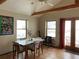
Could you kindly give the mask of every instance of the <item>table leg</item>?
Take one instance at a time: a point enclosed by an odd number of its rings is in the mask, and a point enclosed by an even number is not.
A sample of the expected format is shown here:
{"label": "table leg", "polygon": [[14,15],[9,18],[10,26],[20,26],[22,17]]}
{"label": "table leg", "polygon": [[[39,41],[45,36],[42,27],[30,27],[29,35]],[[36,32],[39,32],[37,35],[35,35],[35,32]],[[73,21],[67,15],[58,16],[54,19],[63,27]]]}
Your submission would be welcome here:
{"label": "table leg", "polygon": [[13,44],[13,59],[15,59],[16,55],[16,52]]}
{"label": "table leg", "polygon": [[24,49],[25,51],[25,59],[28,59],[28,50],[26,45]]}

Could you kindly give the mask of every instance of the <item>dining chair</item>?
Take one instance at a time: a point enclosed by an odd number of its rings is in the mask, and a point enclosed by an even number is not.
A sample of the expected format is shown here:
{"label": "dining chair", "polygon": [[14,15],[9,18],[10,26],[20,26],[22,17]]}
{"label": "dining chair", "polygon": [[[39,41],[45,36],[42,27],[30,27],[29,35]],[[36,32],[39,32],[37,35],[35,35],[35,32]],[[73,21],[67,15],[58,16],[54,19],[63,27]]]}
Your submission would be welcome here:
{"label": "dining chair", "polygon": [[43,48],[41,42],[37,41],[39,42],[35,42],[31,44],[28,46],[28,50],[32,51],[30,52],[35,54],[32,55],[34,55],[34,59],[35,59],[36,54],[40,55],[40,53],[41,49],[43,54]]}
{"label": "dining chair", "polygon": [[17,58],[18,59],[19,59],[19,54],[24,52],[24,48],[17,43],[13,42],[13,59]]}

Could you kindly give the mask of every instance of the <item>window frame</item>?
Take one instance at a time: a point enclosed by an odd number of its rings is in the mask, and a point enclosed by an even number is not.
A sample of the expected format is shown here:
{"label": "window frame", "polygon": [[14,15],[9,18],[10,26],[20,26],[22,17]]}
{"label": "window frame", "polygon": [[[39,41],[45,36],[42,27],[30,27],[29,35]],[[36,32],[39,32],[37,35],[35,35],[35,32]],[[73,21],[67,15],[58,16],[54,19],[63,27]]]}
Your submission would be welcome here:
{"label": "window frame", "polygon": [[[48,26],[48,24],[46,23],[55,21],[57,24],[56,20],[49,20],[51,21],[46,21],[45,24],[45,36],[47,36]],[[49,28],[52,29],[50,30],[55,29],[55,38],[56,36],[56,28]],[[52,35],[52,37],[53,37],[53,36]]]}
{"label": "window frame", "polygon": [[[18,20],[16,20],[16,38],[19,39],[23,39],[27,38],[27,24],[27,20],[25,19],[19,19],[19,20],[24,21],[25,21],[25,28],[19,28],[17,29],[17,22]],[[26,37],[24,38],[18,38],[17,35],[17,30],[21,30],[25,30],[26,32],[26,36],[25,34]]]}

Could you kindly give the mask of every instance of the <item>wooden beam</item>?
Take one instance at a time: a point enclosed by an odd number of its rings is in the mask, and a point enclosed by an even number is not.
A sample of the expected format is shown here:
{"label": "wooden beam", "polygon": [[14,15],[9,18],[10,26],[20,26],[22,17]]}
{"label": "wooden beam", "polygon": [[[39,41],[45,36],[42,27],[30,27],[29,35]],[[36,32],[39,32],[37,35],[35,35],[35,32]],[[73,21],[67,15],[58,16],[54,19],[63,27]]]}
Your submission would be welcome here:
{"label": "wooden beam", "polygon": [[0,4],[1,4],[7,0],[0,0]]}
{"label": "wooden beam", "polygon": [[75,0],[75,3],[78,4],[79,4],[79,0]]}
{"label": "wooden beam", "polygon": [[73,5],[63,6],[65,7],[53,8],[48,10],[37,12],[36,12],[31,15],[36,15],[45,13],[55,11],[66,10],[67,9],[79,7],[79,4],[71,4]]}
{"label": "wooden beam", "polygon": [[66,10],[67,9],[79,7],[79,0],[75,0],[75,4],[73,4],[61,7],[57,8],[51,8],[51,9],[38,12],[33,13],[32,15],[37,15],[49,12],[55,11]]}

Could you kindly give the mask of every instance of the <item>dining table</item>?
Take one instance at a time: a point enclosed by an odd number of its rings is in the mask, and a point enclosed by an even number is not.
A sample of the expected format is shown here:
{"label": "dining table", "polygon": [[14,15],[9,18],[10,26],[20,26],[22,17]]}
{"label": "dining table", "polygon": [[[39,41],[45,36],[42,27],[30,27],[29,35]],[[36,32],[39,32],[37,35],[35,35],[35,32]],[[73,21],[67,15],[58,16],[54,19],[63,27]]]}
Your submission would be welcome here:
{"label": "dining table", "polygon": [[24,59],[28,59],[28,45],[34,43],[38,41],[41,42],[43,42],[43,39],[39,37],[35,37],[37,38],[25,39],[23,39],[19,40],[19,39],[14,42],[21,46],[23,46],[25,53]]}

